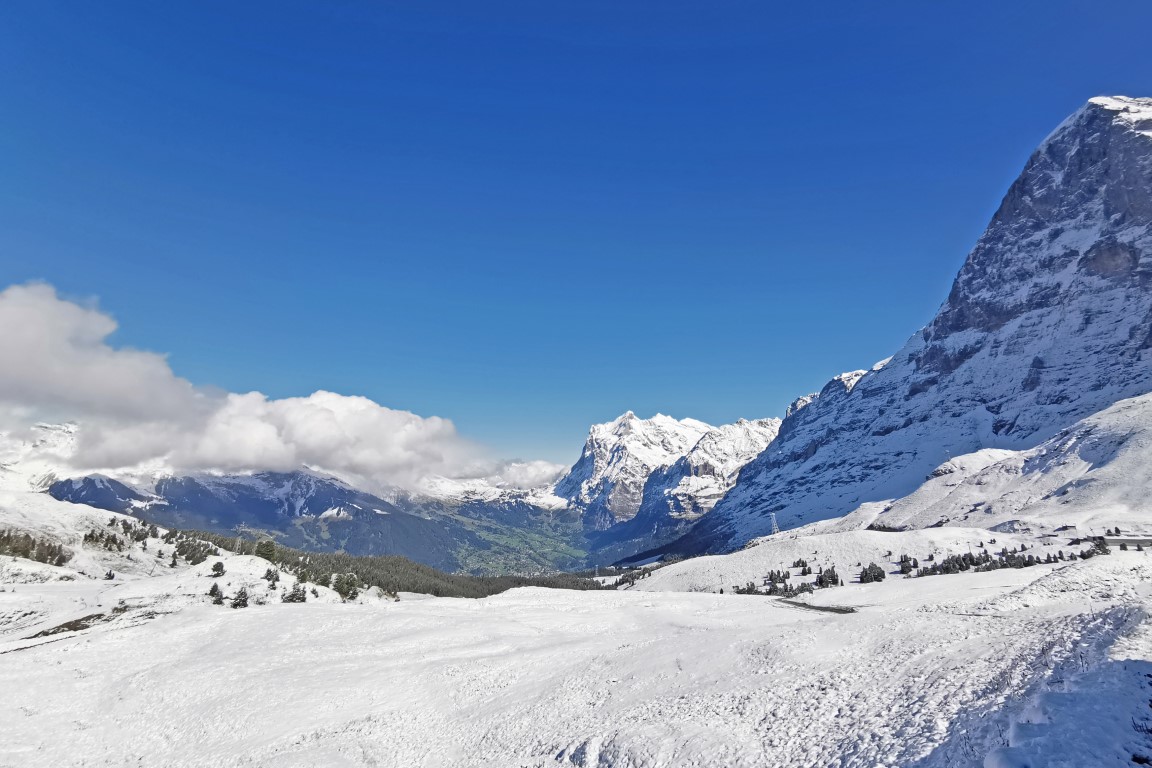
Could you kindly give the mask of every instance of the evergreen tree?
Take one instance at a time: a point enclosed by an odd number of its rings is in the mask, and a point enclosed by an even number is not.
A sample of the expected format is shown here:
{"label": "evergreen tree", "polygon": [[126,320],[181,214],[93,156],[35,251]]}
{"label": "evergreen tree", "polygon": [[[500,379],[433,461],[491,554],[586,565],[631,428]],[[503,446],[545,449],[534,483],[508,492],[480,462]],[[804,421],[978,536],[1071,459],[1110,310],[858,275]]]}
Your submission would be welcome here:
{"label": "evergreen tree", "polygon": [[282,602],[287,603],[301,603],[306,602],[306,593],[302,582],[297,581],[290,591],[284,594],[282,598]]}
{"label": "evergreen tree", "polygon": [[212,566],[211,571],[211,576],[215,578],[219,577],[225,574],[225,569],[224,565],[220,560]]}
{"label": "evergreen tree", "polygon": [[231,606],[233,608],[241,608],[248,607],[248,594],[245,588],[241,587],[232,601]]}
{"label": "evergreen tree", "polygon": [[268,538],[257,543],[254,551],[254,555],[269,561],[274,561],[276,556],[276,548],[274,542]]}
{"label": "evergreen tree", "polygon": [[355,574],[347,573],[349,574],[337,574],[333,576],[332,583],[332,587],[341,597],[345,601],[357,599],[359,593],[358,586],[358,580]]}
{"label": "evergreen tree", "polygon": [[211,597],[215,598],[220,597],[222,593],[219,586],[218,582],[213,582],[207,594]]}

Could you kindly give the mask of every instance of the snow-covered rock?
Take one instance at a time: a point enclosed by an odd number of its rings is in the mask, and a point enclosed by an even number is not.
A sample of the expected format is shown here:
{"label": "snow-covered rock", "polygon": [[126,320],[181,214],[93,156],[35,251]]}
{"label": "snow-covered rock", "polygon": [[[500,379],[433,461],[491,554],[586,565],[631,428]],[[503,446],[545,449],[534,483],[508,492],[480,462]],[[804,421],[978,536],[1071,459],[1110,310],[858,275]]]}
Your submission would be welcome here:
{"label": "snow-covered rock", "polygon": [[703,435],[690,450],[667,467],[653,471],[644,484],[640,506],[635,516],[594,535],[592,539],[593,560],[603,562],[612,562],[669,541],[686,531],[692,523],[710,511],[735,483],[742,468],[763,451],[776,435],[780,424],[780,419],[742,420],[735,423],[712,428]]}
{"label": "snow-covered rock", "polygon": [[712,429],[710,425],[691,419],[680,420],[660,414],[650,419],[641,419],[630,410],[613,421],[592,426],[580,458],[567,474],[557,482],[553,492],[583,511],[586,528],[600,530],[635,516],[640,508],[645,485],[653,472],[669,467],[693,448],[702,437]]}
{"label": "snow-covered rock", "polygon": [[645,486],[643,499],[638,516],[650,512],[654,514],[665,513],[675,518],[694,519],[711,510],[736,481],[740,469],[763,451],[779,431],[780,420],[772,418],[754,421],[744,420],[711,429],[683,456],[670,466],[651,475]]}
{"label": "snow-covered rock", "polygon": [[1084,536],[1118,527],[1131,534],[1152,534],[1152,393],[1122,401],[1063,430],[1034,448],[1018,451],[988,449],[955,458],[942,465],[911,495],[883,504],[865,505],[831,524],[826,530],[849,530],[870,525],[906,529],[945,525],[990,528],[1007,526],[1039,532],[1068,527]]}
{"label": "snow-covered rock", "polygon": [[868,502],[881,502],[911,494],[931,472],[955,457],[987,449],[1028,450],[1076,422],[1121,400],[1152,391],[1152,152],[1152,99],[1094,98],[1059,127],[1033,155],[959,273],[948,298],[933,321],[884,364],[862,373],[838,377],[815,398],[791,408],[769,448],[744,468],[734,489],[672,549],[682,552],[724,551],[770,531],[773,511],[784,528],[842,515]]}

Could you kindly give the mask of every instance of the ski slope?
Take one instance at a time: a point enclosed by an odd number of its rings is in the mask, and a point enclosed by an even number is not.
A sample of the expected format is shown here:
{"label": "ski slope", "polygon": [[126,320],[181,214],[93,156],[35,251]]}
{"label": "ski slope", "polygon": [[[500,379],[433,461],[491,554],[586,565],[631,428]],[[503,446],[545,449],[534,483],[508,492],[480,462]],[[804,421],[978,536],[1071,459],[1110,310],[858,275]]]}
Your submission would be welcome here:
{"label": "ski slope", "polygon": [[[986,757],[1005,765],[1006,736],[1022,727],[1055,683],[1074,687],[1079,676],[1116,674],[1138,689],[1142,680],[1109,667],[1109,650],[1140,636],[1152,580],[1152,563],[1144,553],[1119,552],[1069,565],[912,579],[823,590],[812,601],[857,606],[855,614],[821,613],[765,597],[633,590],[586,593],[524,588],[486,599],[368,599],[358,605],[319,600],[287,605],[272,600],[239,611],[207,602],[208,563],[158,575],[128,574],[121,580],[50,581],[9,585],[0,600],[0,766],[601,766],[982,766]],[[260,589],[263,560],[226,556],[227,579]],[[1066,748],[1068,739],[1033,723],[1031,749]],[[32,635],[94,613],[110,617],[88,626],[36,638]],[[1145,717],[1146,705],[1127,695],[1109,709],[1139,704],[1134,716]]]}

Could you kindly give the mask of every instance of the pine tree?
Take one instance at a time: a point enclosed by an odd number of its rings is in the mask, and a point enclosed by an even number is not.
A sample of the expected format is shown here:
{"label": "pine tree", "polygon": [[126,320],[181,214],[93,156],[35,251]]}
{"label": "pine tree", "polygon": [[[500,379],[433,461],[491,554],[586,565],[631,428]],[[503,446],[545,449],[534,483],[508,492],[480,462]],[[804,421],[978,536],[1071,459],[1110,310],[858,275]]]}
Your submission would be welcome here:
{"label": "pine tree", "polygon": [[336,574],[332,580],[332,587],[341,597],[344,601],[355,600],[358,596],[359,592],[358,587],[358,580],[355,574]]}
{"label": "pine tree", "polygon": [[218,582],[213,582],[207,594],[211,597],[215,598],[221,596],[221,592]]}
{"label": "pine tree", "polygon": [[220,560],[212,566],[211,571],[211,576],[215,578],[225,575],[225,569],[224,565]]}
{"label": "pine tree", "polygon": [[241,608],[248,607],[248,594],[245,588],[241,587],[232,601],[231,606],[233,608]]}
{"label": "pine tree", "polygon": [[291,590],[283,595],[282,602],[287,603],[301,603],[306,602],[306,593],[302,582],[297,581]]}
{"label": "pine tree", "polygon": [[269,561],[274,561],[276,554],[276,549],[273,540],[266,539],[259,542],[256,546],[254,551],[254,555]]}

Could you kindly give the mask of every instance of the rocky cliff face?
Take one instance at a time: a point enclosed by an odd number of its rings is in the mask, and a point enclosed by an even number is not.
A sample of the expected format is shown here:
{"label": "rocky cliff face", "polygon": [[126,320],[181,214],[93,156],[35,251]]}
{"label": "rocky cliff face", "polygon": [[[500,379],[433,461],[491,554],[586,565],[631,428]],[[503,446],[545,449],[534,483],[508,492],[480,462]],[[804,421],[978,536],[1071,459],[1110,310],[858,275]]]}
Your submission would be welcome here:
{"label": "rocky cliff face", "polygon": [[1114,403],[1152,389],[1152,99],[1096,98],[1063,123],[1034,153],[960,271],[946,301],[933,321],[888,361],[867,372],[838,377],[815,398],[790,411],[768,449],[744,468],[733,490],[672,549],[684,552],[722,551],[769,532],[771,511],[785,528],[845,514],[862,503],[900,497],[914,490],[935,468],[955,456],[987,448],[1020,450],[1035,446],[1071,424]]}
{"label": "rocky cliff face", "polygon": [[659,414],[650,419],[639,419],[630,411],[610,423],[594,425],[591,429],[580,458],[572,468],[555,486],[554,493],[582,511],[587,529],[601,530],[634,517],[639,510],[645,485],[653,472],[670,466],[687,453],[712,427],[702,422],[690,419],[680,420]]}
{"label": "rocky cliff face", "polygon": [[740,469],[763,451],[776,436],[781,423],[779,419],[743,420],[711,429],[683,456],[667,468],[654,472],[645,485],[641,505],[636,517],[670,517],[678,519],[695,519],[710,511],[736,482]]}
{"label": "rocky cliff face", "polygon": [[653,471],[644,484],[639,508],[635,516],[592,536],[593,559],[599,562],[613,562],[671,540],[682,534],[719,502],[735,483],[743,466],[760,454],[775,437],[781,423],[779,419],[743,420],[713,428],[704,434],[688,452],[666,467]]}

